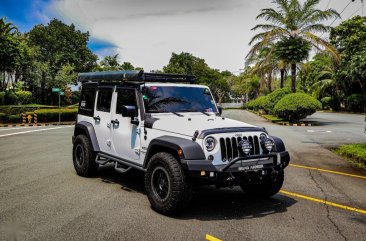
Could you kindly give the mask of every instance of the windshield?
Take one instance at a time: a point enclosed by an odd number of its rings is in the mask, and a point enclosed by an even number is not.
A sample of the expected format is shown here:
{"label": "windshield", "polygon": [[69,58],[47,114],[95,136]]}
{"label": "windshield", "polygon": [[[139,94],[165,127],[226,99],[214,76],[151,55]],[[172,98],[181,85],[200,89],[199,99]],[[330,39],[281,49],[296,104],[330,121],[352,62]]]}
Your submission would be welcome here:
{"label": "windshield", "polygon": [[214,101],[208,88],[201,87],[177,86],[149,86],[143,88],[143,96],[145,107],[146,113],[155,113],[178,112],[217,112],[216,106]]}

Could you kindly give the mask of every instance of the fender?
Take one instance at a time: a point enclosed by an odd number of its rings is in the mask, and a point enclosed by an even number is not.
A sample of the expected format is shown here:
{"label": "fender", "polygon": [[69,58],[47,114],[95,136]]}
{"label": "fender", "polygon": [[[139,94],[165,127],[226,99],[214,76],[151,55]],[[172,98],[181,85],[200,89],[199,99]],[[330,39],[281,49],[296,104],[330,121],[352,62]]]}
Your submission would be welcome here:
{"label": "fender", "polygon": [[75,125],[74,133],[74,137],[75,137],[81,132],[86,134],[92,144],[93,150],[93,151],[97,152],[101,151],[100,150],[98,142],[93,125],[90,123],[83,121],[81,121]]}
{"label": "fender", "polygon": [[282,152],[286,151],[285,145],[284,144],[282,140],[282,139],[279,138],[274,136],[268,136],[273,139],[275,143],[277,153],[278,152]]}
{"label": "fender", "polygon": [[276,148],[276,151],[280,153],[282,162],[283,162],[285,168],[286,167],[287,167],[290,161],[290,156],[288,152],[285,147],[284,143],[283,143],[282,139],[279,138],[274,136],[270,136],[270,138],[272,138],[274,140]]}
{"label": "fender", "polygon": [[144,167],[146,167],[148,162],[150,158],[153,154],[157,153],[157,149],[168,149],[177,153],[180,148],[183,151],[184,159],[189,160],[205,160],[206,158],[201,146],[196,142],[191,140],[178,137],[170,136],[161,136],[151,141],[147,150],[144,162]]}

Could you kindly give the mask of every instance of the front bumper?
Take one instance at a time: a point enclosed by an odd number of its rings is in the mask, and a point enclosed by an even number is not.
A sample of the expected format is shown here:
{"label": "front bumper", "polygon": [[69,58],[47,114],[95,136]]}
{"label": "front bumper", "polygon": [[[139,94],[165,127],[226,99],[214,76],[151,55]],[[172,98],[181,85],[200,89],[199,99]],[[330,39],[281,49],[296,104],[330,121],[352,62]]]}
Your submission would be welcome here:
{"label": "front bumper", "polygon": [[213,165],[211,161],[207,160],[181,160],[183,166],[190,175],[194,177],[214,182],[227,180],[227,177],[240,176],[243,178],[254,175],[260,177],[264,177],[269,176],[273,173],[283,170],[289,164],[290,160],[290,154],[286,151],[281,152],[267,154],[247,156],[243,157],[238,157],[234,159],[228,163],[220,165]]}

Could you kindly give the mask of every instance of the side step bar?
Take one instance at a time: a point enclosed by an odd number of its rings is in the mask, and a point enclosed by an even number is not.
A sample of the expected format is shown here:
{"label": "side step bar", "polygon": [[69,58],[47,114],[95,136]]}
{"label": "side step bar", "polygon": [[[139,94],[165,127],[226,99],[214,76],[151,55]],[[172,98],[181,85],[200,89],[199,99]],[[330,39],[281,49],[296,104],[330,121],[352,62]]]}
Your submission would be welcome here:
{"label": "side step bar", "polygon": [[[125,160],[106,154],[102,153],[98,153],[95,160],[99,165],[104,165],[111,162],[115,162],[115,169],[117,172],[124,173],[133,168],[143,171],[146,171],[143,167],[137,164],[129,162],[130,161]],[[125,168],[117,165],[119,164],[125,166],[127,167]]]}
{"label": "side step bar", "polygon": [[127,167],[125,168],[117,165],[120,163],[116,162],[115,163],[115,170],[118,172],[123,174],[129,171],[132,167],[130,166],[123,165]]}

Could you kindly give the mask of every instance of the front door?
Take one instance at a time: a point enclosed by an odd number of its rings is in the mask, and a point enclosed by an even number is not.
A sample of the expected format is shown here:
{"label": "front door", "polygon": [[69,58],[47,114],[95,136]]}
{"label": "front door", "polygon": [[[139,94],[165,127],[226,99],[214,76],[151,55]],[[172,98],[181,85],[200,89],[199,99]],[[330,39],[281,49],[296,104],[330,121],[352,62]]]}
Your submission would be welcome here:
{"label": "front door", "polygon": [[137,104],[136,93],[135,89],[121,88],[117,88],[113,98],[117,101],[114,101],[115,105],[113,108],[112,113],[112,145],[115,152],[115,155],[129,161],[135,161],[139,164],[143,164],[140,158],[140,130],[139,126],[131,123],[131,117],[126,117],[122,115],[122,107],[123,105],[136,107],[136,118],[138,118],[138,110]]}
{"label": "front door", "polygon": [[94,121],[95,125],[94,126],[99,146],[101,151],[108,154],[112,154],[111,141],[111,105],[112,101],[113,87],[99,87],[97,94],[97,99],[94,112]]}

